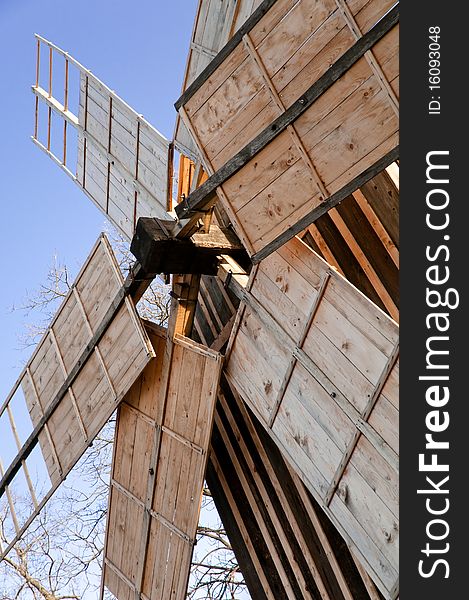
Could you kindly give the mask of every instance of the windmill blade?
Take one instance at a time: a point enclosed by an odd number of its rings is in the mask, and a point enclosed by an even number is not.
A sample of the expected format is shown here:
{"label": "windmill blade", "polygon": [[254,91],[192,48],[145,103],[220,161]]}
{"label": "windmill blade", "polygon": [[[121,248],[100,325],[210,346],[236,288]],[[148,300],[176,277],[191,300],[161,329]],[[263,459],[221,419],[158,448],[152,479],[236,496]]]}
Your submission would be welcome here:
{"label": "windmill blade", "polygon": [[[98,240],[65,299],[10,394],[0,409],[0,423],[3,435],[10,425],[13,432],[18,451],[0,474],[0,497],[6,494],[14,524],[14,531],[6,549],[2,550],[2,557],[8,553],[63,481],[110,417],[123,397],[155,353],[148,336],[142,326],[129,294],[135,288],[131,277],[125,283],[107,238],[103,234]],[[19,523],[10,502],[10,490],[25,477],[32,501],[31,512],[24,523]],[[43,459],[41,477],[51,484],[44,490],[42,480],[40,493],[32,486],[27,460],[39,445]],[[23,402],[25,405],[18,421],[23,427],[24,444],[21,444],[14,417]],[[29,411],[31,429],[25,432],[24,426]]]}
{"label": "windmill blade", "polygon": [[306,227],[395,160],[398,155],[397,87],[398,83],[398,7],[393,0],[358,3],[352,7],[342,1],[317,3],[307,0],[295,3],[265,0],[177,101],[176,106],[197,147],[206,171],[212,176],[175,209],[179,218],[187,218],[214,205],[218,197],[252,260],[258,262]]}
{"label": "windmill blade", "polygon": [[[36,83],[31,87],[36,99],[35,126],[32,141],[54,160],[86,194],[128,241],[132,238],[138,217],[142,216],[172,219],[167,211],[171,209],[170,173],[172,169],[172,146],[168,140],[87,69],[67,53],[41,36],[37,35],[37,68]],[[63,100],[53,89],[53,71],[60,60],[64,63],[65,77],[65,88]],[[40,77],[41,49],[48,51],[49,80],[42,88]],[[55,129],[52,125],[53,115],[58,117],[61,123],[59,139],[54,139]],[[70,164],[71,127],[76,131],[75,141],[73,150],[74,164]],[[71,101],[75,97],[79,98],[77,115],[70,110]],[[47,109],[45,123],[41,122],[40,107],[45,105]],[[70,89],[69,83],[76,80],[76,89]],[[71,78],[73,68],[77,77]],[[44,128],[42,141],[39,137]]]}
{"label": "windmill blade", "polygon": [[[259,6],[263,0],[199,0],[190,45],[182,88],[183,92],[208,65],[238,29]],[[174,138],[175,147],[186,156],[197,162],[200,160],[199,151],[184,123],[178,116],[175,127]]]}
{"label": "windmill blade", "polygon": [[116,439],[113,459],[101,596],[105,585],[117,598],[143,597],[152,600],[158,598],[171,598],[183,600],[186,596],[192,552],[197,528],[215,405],[222,362],[221,355],[183,336],[168,337],[167,330],[161,329],[150,333],[158,357],[148,365],[124,399],[120,407],[116,427]]}
{"label": "windmill blade", "polygon": [[[229,286],[240,296],[241,304],[226,354],[224,373],[230,385],[254,413],[313,496],[357,555],[358,559],[386,598],[393,598],[397,589],[399,521],[398,514],[398,325],[299,239],[295,237],[254,268],[245,287],[230,276]],[[220,275],[226,279],[228,272],[222,264]]]}

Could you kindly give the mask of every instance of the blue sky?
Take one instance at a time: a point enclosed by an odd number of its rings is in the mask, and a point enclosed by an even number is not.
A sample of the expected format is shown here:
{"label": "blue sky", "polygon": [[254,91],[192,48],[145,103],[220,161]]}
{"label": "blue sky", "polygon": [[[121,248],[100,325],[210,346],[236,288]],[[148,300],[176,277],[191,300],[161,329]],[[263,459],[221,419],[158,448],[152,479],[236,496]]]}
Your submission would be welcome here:
{"label": "blue sky", "polygon": [[11,388],[32,350],[20,350],[19,336],[28,320],[22,313],[10,311],[13,305],[20,305],[28,293],[34,292],[45,279],[55,254],[76,273],[105,224],[103,216],[61,170],[30,141],[34,123],[34,99],[30,89],[35,79],[35,31],[67,51],[88,68],[167,137],[172,138],[175,116],[174,101],[179,97],[197,0],[145,0],[130,2],[126,0],[82,0],[75,4],[53,0],[0,0],[0,61],[2,77],[0,87],[0,195],[2,207],[0,222],[0,254],[4,265],[0,287],[0,395],[2,400]]}

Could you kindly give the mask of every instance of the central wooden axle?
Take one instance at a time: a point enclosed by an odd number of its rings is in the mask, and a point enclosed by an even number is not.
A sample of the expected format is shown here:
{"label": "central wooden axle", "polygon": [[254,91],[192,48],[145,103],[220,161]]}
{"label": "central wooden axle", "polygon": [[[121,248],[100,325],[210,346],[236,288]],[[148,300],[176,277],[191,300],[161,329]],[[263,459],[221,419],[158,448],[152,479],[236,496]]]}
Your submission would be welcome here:
{"label": "central wooden axle", "polygon": [[130,249],[141,265],[146,273],[157,274],[202,274],[213,275],[217,273],[219,258],[221,254],[237,255],[244,254],[243,247],[234,233],[231,229],[222,229],[215,225],[211,225],[209,233],[195,233],[190,238],[182,239],[173,237],[171,233],[172,221],[165,221],[154,218],[143,217],[138,220],[135,234],[132,240]]}

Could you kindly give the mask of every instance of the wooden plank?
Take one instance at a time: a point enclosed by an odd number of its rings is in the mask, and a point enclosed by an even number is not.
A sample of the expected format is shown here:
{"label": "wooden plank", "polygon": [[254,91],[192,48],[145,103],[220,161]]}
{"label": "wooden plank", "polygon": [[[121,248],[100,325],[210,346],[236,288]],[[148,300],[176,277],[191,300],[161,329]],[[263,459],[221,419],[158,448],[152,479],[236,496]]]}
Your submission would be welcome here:
{"label": "wooden plank", "polygon": [[[399,150],[394,150],[369,168],[361,172],[362,167],[367,165],[366,161],[372,161],[374,156],[379,156],[380,150],[359,161],[354,169],[359,175],[352,179],[342,188],[323,203],[311,211],[307,205],[302,205],[296,210],[295,205],[286,203],[286,199],[292,197],[281,192],[282,187],[277,180],[270,188],[263,191],[262,203],[258,197],[252,204],[255,210],[254,218],[249,207],[242,209],[236,218],[244,231],[244,236],[252,239],[259,238],[253,242],[256,248],[266,247],[254,255],[253,260],[257,262],[283,243],[322,214],[345,198],[360,185],[379,171],[397,154]],[[296,185],[299,193],[304,193],[304,189],[310,189],[309,196],[313,197],[317,194],[313,183],[304,172],[301,166],[296,166],[289,171],[289,178],[285,179],[284,187],[289,190]],[[379,147],[385,150],[387,145],[395,144],[394,138],[390,138]],[[333,183],[332,188],[342,185],[339,180],[347,181],[348,175],[339,177],[338,183]],[[323,149],[317,149],[318,156],[324,156]],[[286,221],[284,216],[291,212],[293,207],[294,211]],[[261,168],[259,172],[265,175],[265,169]],[[301,176],[304,180],[300,184]]]}
{"label": "wooden plank", "polygon": [[381,241],[384,247],[390,256],[397,268],[399,268],[399,251],[382,223],[371,206],[367,201],[361,190],[356,190],[353,194],[354,199],[367,219]]}
{"label": "wooden plank", "polygon": [[[391,105],[397,117],[399,114],[399,105],[395,93],[383,73],[381,67],[377,61],[371,49],[365,56],[376,77],[380,80],[382,88],[387,92]],[[336,0],[337,5],[343,14],[348,25],[352,31],[357,40],[361,37],[362,33],[347,3],[343,0]]]}
{"label": "wooden plank", "polygon": [[381,279],[378,275],[358,242],[339,213],[336,208],[331,208],[328,214],[331,218],[339,230],[343,238],[346,240],[347,244],[356,258],[373,286],[377,292],[393,319],[399,321],[399,312],[397,307]]}
{"label": "wooden plank", "polygon": [[[305,90],[306,82],[310,85],[325,73],[331,63],[353,45],[354,38],[347,28],[339,11],[335,11],[313,35],[301,45],[293,58],[271,77],[272,86],[277,89],[285,106],[289,106],[293,102],[298,99]],[[254,97],[244,108],[240,115],[234,115],[221,129],[217,121],[218,130],[212,131],[210,137],[205,139],[205,150],[212,156],[215,164],[221,166],[237,152],[268,124],[267,115],[269,109],[261,99],[266,97],[264,91]],[[392,43],[386,42],[387,52],[393,52],[392,46],[398,43],[394,38]],[[286,37],[287,41],[294,38],[293,34]],[[277,54],[282,57],[282,51],[279,47]],[[316,7],[315,11],[310,11],[312,16],[318,12]],[[305,23],[310,23],[311,19],[306,17]],[[234,135],[233,141],[227,140]],[[252,115],[249,122],[248,114]],[[238,121],[240,126],[235,126]]]}
{"label": "wooden plank", "polygon": [[[361,174],[364,169],[373,165],[373,151],[397,131],[397,120],[384,101],[384,97],[377,84],[372,77],[350,95],[315,126],[302,136],[303,142],[313,160],[316,169],[329,191],[328,197],[341,189],[341,179],[346,182]],[[308,213],[307,207],[298,202],[288,204],[282,199],[281,190],[293,181],[298,165],[293,165],[277,179],[274,190],[268,188],[239,211],[238,218],[244,225],[247,213],[252,212],[253,226],[247,229],[248,234],[252,236],[254,246],[276,237],[277,233]],[[323,203],[316,191],[307,186],[302,198],[311,202],[311,208],[320,207]],[[307,131],[311,123],[305,121],[314,115],[317,119],[318,104],[305,114],[301,124],[305,123]],[[272,195],[271,212],[266,209],[269,196],[265,197],[268,191]],[[308,176],[306,171],[302,177]],[[379,133],[375,128],[379,126]]]}
{"label": "wooden plank", "polygon": [[[258,519],[259,527],[265,540],[273,561],[278,570],[280,577],[288,598],[295,598],[294,591],[286,573],[277,550],[273,544],[265,523],[262,519]],[[256,502],[254,498],[253,493],[247,481],[234,450],[231,445],[226,431],[221,420],[217,414],[216,419],[218,429],[227,448],[230,456],[247,497],[249,503],[254,506]],[[300,584],[303,588],[303,593],[307,592],[304,588],[305,582],[300,580]],[[264,491],[263,497],[264,503],[266,500],[266,496],[265,492],[261,487],[261,493]],[[276,524],[274,519],[274,526]]]}
{"label": "wooden plank", "polygon": [[[321,254],[326,261],[334,268],[343,275],[344,274],[335,256],[315,223],[312,223],[302,237],[302,239],[316,251]],[[309,239],[312,239],[316,247],[313,247]],[[307,233],[311,234],[311,238],[307,239]]]}
{"label": "wooden plank", "polygon": [[388,233],[395,246],[399,249],[399,193],[393,181],[386,171],[381,171],[370,180],[360,187],[361,191]]}
{"label": "wooden plank", "polygon": [[[321,301],[330,278],[330,273],[326,271],[320,286],[309,315],[308,319],[305,324],[297,345],[301,349],[311,326],[317,310]],[[287,387],[290,382],[296,362],[295,356],[292,356],[289,366],[285,373],[280,390],[270,415],[269,425],[271,428],[274,422]]]}
{"label": "wooden plank", "polygon": [[230,486],[223,475],[223,471],[216,457],[212,455],[211,463],[216,471],[219,479],[221,483],[231,510],[235,516],[237,524],[240,530],[242,538],[246,545],[250,557],[256,568],[255,572],[261,583],[261,590],[269,600],[276,598],[271,588],[273,582],[268,580],[264,572],[262,558],[257,555],[252,542],[244,524],[244,520],[240,517],[240,509],[231,491]]}
{"label": "wooden plank", "polygon": [[356,558],[352,551],[352,557],[353,557],[358,570],[362,578],[367,590],[371,600],[380,600],[380,596],[378,591],[372,580],[365,569],[362,565],[360,561]]}
{"label": "wooden plank", "polygon": [[397,140],[392,140],[390,144],[394,149],[391,150],[370,167],[358,175],[342,188],[330,196],[328,200],[299,219],[295,224],[290,226],[276,237],[273,241],[266,244],[263,249],[258,251],[250,258],[255,264],[283,245],[287,241],[299,233],[323,214],[325,214],[329,209],[338,204],[345,198],[372,178],[376,174],[382,171],[385,166],[395,160],[399,154],[399,149],[394,145]]}
{"label": "wooden plank", "polygon": [[[266,444],[265,436],[261,436],[254,426],[253,419],[248,413],[243,402],[238,398],[235,411],[233,400],[229,401],[224,394],[220,396],[223,418],[228,420],[239,448],[236,453],[246,461],[245,469],[253,478],[259,491],[267,496],[262,499],[269,516],[272,515],[272,522],[277,524],[276,529],[284,547],[290,545],[293,551],[297,543],[301,555],[296,555],[290,563],[297,577],[308,581],[309,593],[313,595],[316,587],[320,598],[339,598],[342,590],[343,597],[349,600],[353,597],[339,568],[335,570],[338,585],[334,582],[334,557],[330,544],[316,518],[313,533],[301,502],[295,491],[295,485],[286,474],[287,470],[279,451],[271,444]],[[211,491],[217,504],[217,489],[210,480]],[[215,455],[221,454],[216,444],[211,449]],[[317,546],[315,534],[322,539]],[[311,501],[306,499],[305,506],[311,506]],[[244,562],[241,557],[240,565],[243,569]],[[258,518],[262,518],[262,513],[257,511]],[[313,583],[308,576],[310,572],[313,577]]]}

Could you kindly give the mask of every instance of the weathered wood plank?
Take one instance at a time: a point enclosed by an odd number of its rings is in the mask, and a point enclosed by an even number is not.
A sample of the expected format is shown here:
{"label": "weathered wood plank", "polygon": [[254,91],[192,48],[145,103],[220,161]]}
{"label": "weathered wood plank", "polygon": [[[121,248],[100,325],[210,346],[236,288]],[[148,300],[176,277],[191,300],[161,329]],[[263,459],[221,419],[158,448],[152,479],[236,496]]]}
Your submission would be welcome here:
{"label": "weathered wood plank", "polygon": [[[293,239],[260,263],[251,280],[251,289],[244,292],[245,309],[235,326],[225,372],[229,382],[253,411],[281,449],[309,490],[333,519],[340,533],[356,547],[374,580],[384,594],[390,596],[390,580],[394,583],[397,566],[397,539],[384,543],[379,530],[390,531],[398,526],[396,462],[398,411],[383,393],[387,385],[387,395],[396,398],[396,366],[398,325],[298,239]],[[337,509],[337,495],[350,513],[341,525],[342,512]],[[316,297],[317,301],[312,318],[308,316]],[[368,556],[373,547],[380,559]],[[320,285],[328,273],[328,285]],[[351,495],[347,503],[347,488]]]}
{"label": "weathered wood plank", "polygon": [[[218,383],[221,367],[221,355],[178,335],[171,341],[165,332],[156,332],[158,351],[156,359],[149,364],[124,400],[117,423],[117,449],[112,468],[112,479],[126,497],[125,518],[116,526],[120,511],[118,501],[111,500],[105,557],[116,564],[133,596],[144,593],[149,600],[172,597],[181,599],[185,597],[192,551],[197,525]],[[115,594],[116,581],[104,575],[104,583]],[[122,549],[118,562],[112,556],[117,547]]]}

